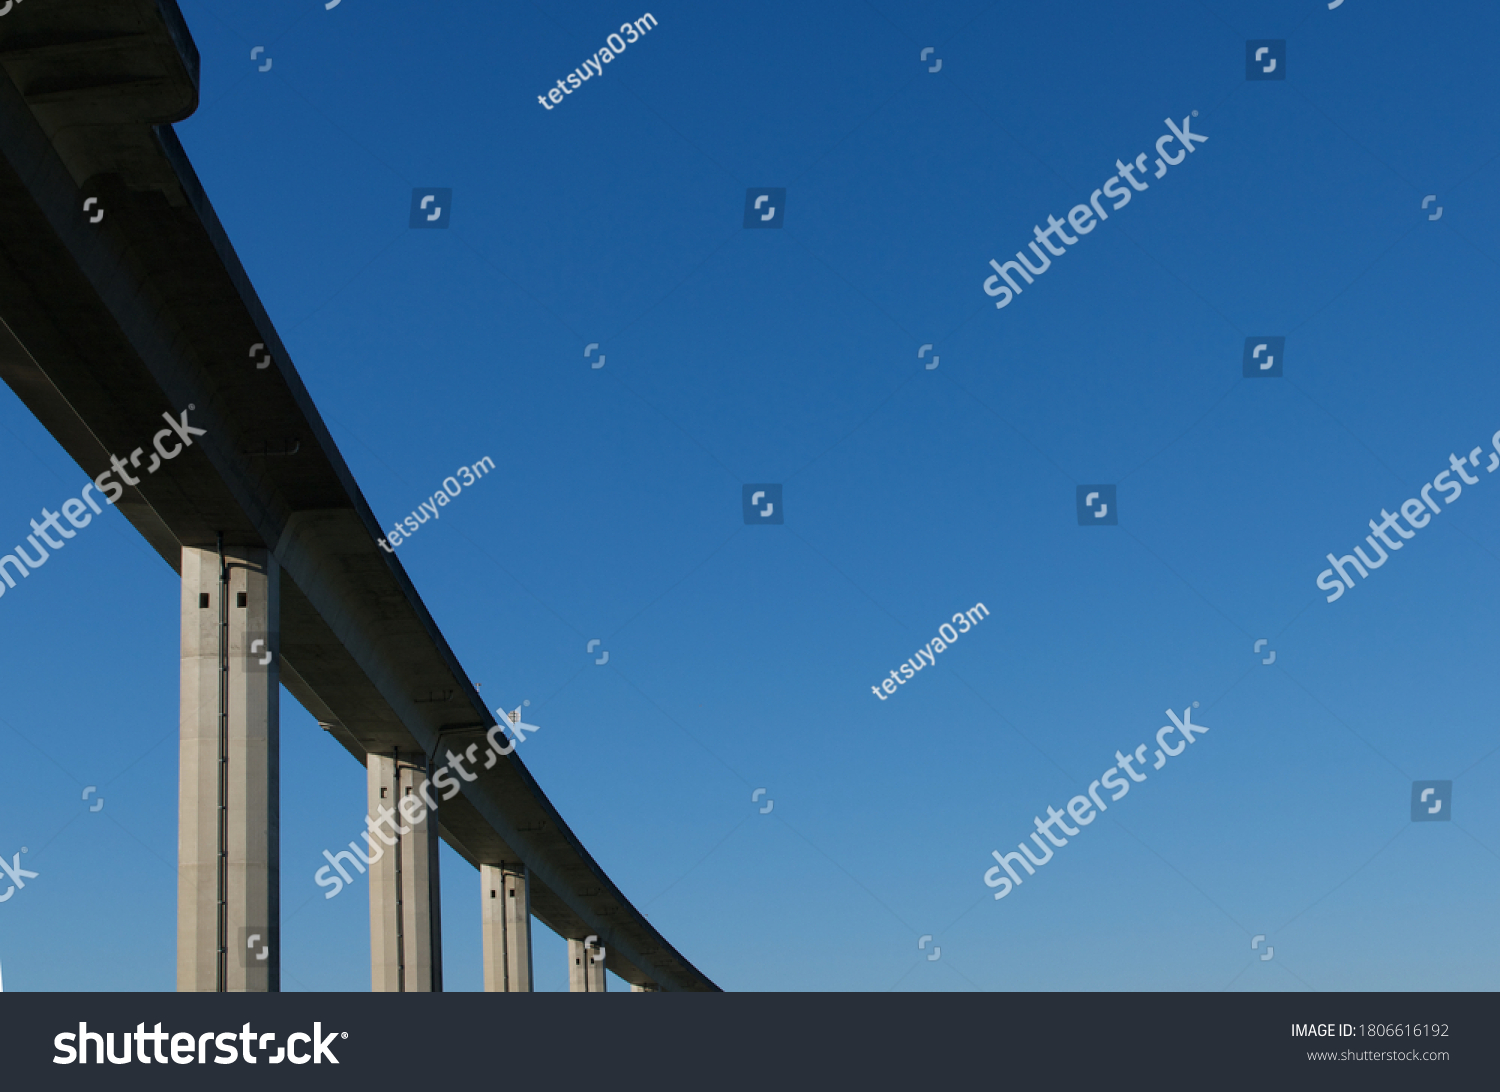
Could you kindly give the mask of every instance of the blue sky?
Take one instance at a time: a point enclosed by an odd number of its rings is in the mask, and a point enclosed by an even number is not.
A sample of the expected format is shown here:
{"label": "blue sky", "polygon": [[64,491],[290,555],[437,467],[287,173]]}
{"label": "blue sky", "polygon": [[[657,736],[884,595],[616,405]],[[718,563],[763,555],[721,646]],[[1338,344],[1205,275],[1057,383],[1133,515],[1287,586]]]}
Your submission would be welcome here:
{"label": "blue sky", "polygon": [[[400,548],[400,560],[491,706],[530,702],[524,760],[593,855],[681,952],[733,990],[1480,989],[1500,966],[1500,769],[1495,650],[1500,480],[1486,474],[1375,573],[1330,605],[1314,581],[1377,520],[1498,430],[1499,77],[1487,52],[1500,16],[1490,4],[1168,1],[1150,6],[862,3],[650,6],[659,25],[549,112],[536,99],[641,11],[602,3],[531,5],[182,1],[202,58],[202,106],[176,132],[371,507],[389,526],[482,456],[498,467]],[[1,603],[0,732],[7,757],[0,848],[40,874],[0,908],[0,962],[11,990],[173,989],[178,607],[175,575],[114,512]],[[325,902],[312,873],[362,822],[364,773],[287,695],[281,731],[284,988],[368,990],[368,914],[362,886]],[[1208,734],[1117,803],[1000,903],[982,876],[1044,817],[1192,703]],[[1003,311],[982,290],[991,269],[1077,203],[1190,113],[1207,142],[1062,255]],[[0,392],[1,510],[14,533],[86,479],[10,392]],[[443,850],[446,986],[481,988],[476,872]],[[870,690],[953,615],[983,601],[991,615],[883,702]],[[1453,780],[1452,822],[1410,822],[1412,781]],[[1079,527],[1076,486],[1116,484],[1119,525]],[[786,188],[783,229],[742,228],[747,188]],[[746,526],[743,484],[783,484],[785,524]],[[448,230],[408,228],[413,189],[452,188]],[[1283,377],[1242,377],[1246,338],[1285,336]],[[1285,39],[1284,80],[1246,81],[1246,40]],[[537,987],[566,989],[564,944],[536,927]]]}

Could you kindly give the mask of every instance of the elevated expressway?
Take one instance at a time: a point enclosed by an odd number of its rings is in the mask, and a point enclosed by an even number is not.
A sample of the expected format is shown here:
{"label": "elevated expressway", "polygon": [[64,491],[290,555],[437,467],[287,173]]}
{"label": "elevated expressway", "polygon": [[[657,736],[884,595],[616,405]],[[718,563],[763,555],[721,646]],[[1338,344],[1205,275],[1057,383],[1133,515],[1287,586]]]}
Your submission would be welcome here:
{"label": "elevated expressway", "polygon": [[[280,341],[170,124],[190,115],[198,104],[198,53],[173,0],[0,0],[0,189],[0,376],[90,477],[109,469],[112,452],[127,458],[191,405],[190,423],[207,434],[121,495],[116,506],[183,580],[182,719],[178,979],[180,989],[279,989],[279,950],[265,966],[243,971],[233,950],[248,929],[275,928],[279,919],[277,681],[366,769],[372,815],[388,781],[397,796],[413,792],[449,748],[461,752],[495,723],[396,557],[376,544],[380,528]],[[481,897],[520,893],[520,919],[484,907],[487,989],[530,989],[530,915],[569,940],[574,989],[602,988],[582,938],[596,936],[608,969],[640,989],[711,991],[718,989],[651,926],[594,861],[513,751],[440,805],[440,837],[482,873]],[[372,914],[372,980],[376,989],[441,989],[435,842],[413,833],[368,876]],[[259,624],[272,644],[276,663],[255,676],[240,645]]]}

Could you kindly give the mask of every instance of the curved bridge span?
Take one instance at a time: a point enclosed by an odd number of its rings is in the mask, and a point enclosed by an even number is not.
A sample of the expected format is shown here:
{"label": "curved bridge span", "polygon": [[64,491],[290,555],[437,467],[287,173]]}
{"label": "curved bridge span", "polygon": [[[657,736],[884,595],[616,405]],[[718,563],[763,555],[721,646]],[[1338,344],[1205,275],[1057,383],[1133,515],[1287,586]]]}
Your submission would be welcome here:
{"label": "curved bridge span", "polygon": [[[366,848],[372,924],[372,982],[375,990],[438,990],[442,987],[437,872],[439,836],[480,871],[486,990],[531,990],[530,920],[534,917],[568,940],[572,989],[602,990],[605,966],[639,990],[717,990],[644,919],[585,850],[515,753],[464,768],[474,779],[439,773],[449,751],[463,755],[496,725],[396,557],[376,543],[381,529],[304,387],[170,125],[192,114],[198,103],[198,54],[174,0],[28,0],[0,23],[0,376],[87,473],[100,473],[98,492],[115,505],[182,579],[182,678],[177,982],[180,990],[279,990],[278,697],[282,684],[366,769],[371,817],[439,796],[436,814]],[[261,937],[262,962],[237,955],[250,937]],[[353,873],[352,854],[342,854],[335,867]],[[117,452],[126,467],[105,477]]]}

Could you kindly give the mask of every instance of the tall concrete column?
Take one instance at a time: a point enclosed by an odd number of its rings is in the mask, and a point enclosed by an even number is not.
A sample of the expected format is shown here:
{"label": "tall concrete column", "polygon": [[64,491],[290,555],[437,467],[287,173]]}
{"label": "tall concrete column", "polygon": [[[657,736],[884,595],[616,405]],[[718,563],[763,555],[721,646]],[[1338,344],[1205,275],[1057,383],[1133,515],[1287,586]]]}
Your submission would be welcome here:
{"label": "tall concrete column", "polygon": [[373,992],[441,992],[442,970],[440,929],[438,792],[428,781],[425,757],[416,751],[367,756],[369,880],[372,988]]}
{"label": "tall concrete column", "polygon": [[279,992],[279,564],[266,550],[225,547],[222,562],[217,547],[182,549],[181,605],[177,989],[183,991]]}
{"label": "tall concrete column", "polygon": [[529,879],[525,864],[506,863],[499,865],[480,865],[484,974],[484,989],[488,992],[533,992]]}
{"label": "tall concrete column", "polygon": [[569,963],[569,984],[570,992],[606,992],[605,966],[603,959],[596,959],[600,951],[597,938],[591,947],[585,939],[568,939]]}

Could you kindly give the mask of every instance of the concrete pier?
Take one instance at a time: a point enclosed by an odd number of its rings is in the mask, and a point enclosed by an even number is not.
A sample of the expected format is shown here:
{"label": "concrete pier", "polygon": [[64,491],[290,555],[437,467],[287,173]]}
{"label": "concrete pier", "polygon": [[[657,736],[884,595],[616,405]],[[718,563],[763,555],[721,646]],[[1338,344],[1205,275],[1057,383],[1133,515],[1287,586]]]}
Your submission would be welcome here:
{"label": "concrete pier", "polygon": [[372,991],[377,992],[440,992],[442,988],[439,875],[438,790],[428,782],[426,757],[419,753],[398,752],[388,755],[367,755],[368,810],[365,853],[369,858]]}
{"label": "concrete pier", "polygon": [[529,877],[525,865],[518,863],[507,863],[499,865],[480,865],[484,974],[485,992],[533,992],[533,976]]}
{"label": "concrete pier", "polygon": [[181,549],[181,605],[177,990],[183,991],[275,992],[280,990],[279,908],[279,664],[280,567],[265,550],[226,548],[212,546]]}
{"label": "concrete pier", "polygon": [[595,957],[600,954],[600,941],[596,938],[592,946],[588,945],[587,939],[568,939],[569,968],[569,992],[606,992],[606,984],[604,959]]}

